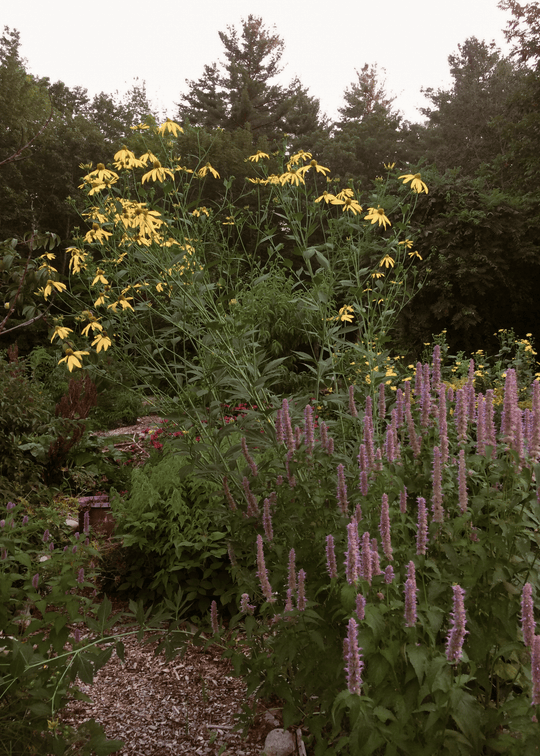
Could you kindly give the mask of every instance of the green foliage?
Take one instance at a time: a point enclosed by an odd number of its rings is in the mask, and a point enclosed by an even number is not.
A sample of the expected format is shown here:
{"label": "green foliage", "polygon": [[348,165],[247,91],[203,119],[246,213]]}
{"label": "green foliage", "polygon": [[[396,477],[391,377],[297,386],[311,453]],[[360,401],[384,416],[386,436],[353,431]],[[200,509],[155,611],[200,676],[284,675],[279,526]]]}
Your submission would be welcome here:
{"label": "green foliage", "polygon": [[[113,512],[118,524],[116,532],[122,538],[122,552],[109,555],[102,569],[103,580],[116,582],[118,591],[129,591],[131,596],[135,593],[146,600],[163,597],[172,589],[183,586],[194,613],[199,616],[208,609],[213,598],[219,594],[224,602],[230,601],[231,587],[228,572],[227,542],[230,535],[224,518],[225,507],[220,487],[210,481],[190,475],[192,466],[182,457],[164,453],[154,464],[132,469],[131,494],[127,498],[114,497],[112,501]],[[106,572],[114,561],[123,581],[119,586],[116,576]]]}

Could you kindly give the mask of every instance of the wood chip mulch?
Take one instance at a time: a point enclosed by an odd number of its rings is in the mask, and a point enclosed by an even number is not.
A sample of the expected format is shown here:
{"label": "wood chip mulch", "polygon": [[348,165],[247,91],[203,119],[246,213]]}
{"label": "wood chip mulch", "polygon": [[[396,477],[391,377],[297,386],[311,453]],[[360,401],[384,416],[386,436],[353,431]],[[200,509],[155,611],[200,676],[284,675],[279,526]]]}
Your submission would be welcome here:
{"label": "wood chip mulch", "polygon": [[251,727],[245,736],[239,726],[239,715],[246,700],[246,689],[243,680],[232,675],[229,661],[221,658],[219,649],[210,646],[207,650],[189,644],[185,654],[168,661],[162,656],[154,656],[155,645],[140,643],[134,637],[124,639],[125,658],[123,663],[114,653],[109,661],[96,675],[92,685],[77,682],[78,688],[92,699],[91,704],[74,699],[62,710],[61,721],[76,726],[91,718],[103,725],[108,738],[122,740],[125,746],[117,753],[123,756],[240,756],[260,756],[263,750],[265,737],[272,728],[281,727],[278,710],[268,710],[261,704]]}

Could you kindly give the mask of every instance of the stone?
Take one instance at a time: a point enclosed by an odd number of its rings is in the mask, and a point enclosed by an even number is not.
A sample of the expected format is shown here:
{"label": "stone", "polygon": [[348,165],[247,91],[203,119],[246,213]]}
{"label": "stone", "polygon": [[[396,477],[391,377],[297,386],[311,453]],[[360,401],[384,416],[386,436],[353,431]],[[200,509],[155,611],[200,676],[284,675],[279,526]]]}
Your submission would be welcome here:
{"label": "stone", "polygon": [[72,529],[73,530],[77,530],[79,525],[78,520],[73,519],[68,517],[65,521],[66,526]]}
{"label": "stone", "polygon": [[280,729],[273,729],[267,736],[265,742],[264,750],[261,756],[289,756],[295,752],[295,741],[294,736],[290,732]]}

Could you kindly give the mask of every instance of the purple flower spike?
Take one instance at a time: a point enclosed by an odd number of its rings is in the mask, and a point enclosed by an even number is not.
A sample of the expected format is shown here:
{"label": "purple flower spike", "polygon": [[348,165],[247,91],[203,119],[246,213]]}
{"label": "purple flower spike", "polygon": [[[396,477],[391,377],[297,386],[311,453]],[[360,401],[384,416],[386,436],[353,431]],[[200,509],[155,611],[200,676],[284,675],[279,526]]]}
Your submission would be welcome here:
{"label": "purple flower spike", "polygon": [[388,565],[385,569],[384,574],[384,580],[385,584],[391,584],[393,581],[395,576],[394,573],[393,567],[392,565]]}
{"label": "purple flower spike", "polygon": [[363,621],[365,618],[365,613],[366,599],[362,594],[358,594],[356,598],[356,614],[359,621]]}
{"label": "purple flower spike", "polygon": [[90,514],[89,510],[86,510],[84,514],[83,532],[84,534],[88,534],[90,529]]}
{"label": "purple flower spike", "polygon": [[6,510],[9,511],[12,509],[14,509],[16,506],[16,504],[12,502],[8,502],[6,506]]}
{"label": "purple flower spike", "polygon": [[269,542],[273,540],[273,531],[271,515],[271,503],[269,499],[265,497],[264,501],[263,518],[263,525],[266,536]]}
{"label": "purple flower spike", "polygon": [[217,604],[214,599],[211,604],[210,615],[211,625],[214,636],[215,635],[219,634],[219,624],[218,619]]}
{"label": "purple flower spike", "polygon": [[223,477],[223,484],[225,495],[230,507],[231,511],[234,511],[238,508],[233,498],[228,485],[228,481],[227,477]]}
{"label": "purple flower spike", "polygon": [[327,569],[330,578],[334,579],[338,577],[337,566],[335,554],[334,539],[332,535],[328,535],[326,538],[326,547]]}
{"label": "purple flower spike", "polygon": [[442,480],[441,457],[441,453],[439,447],[435,446],[433,450],[433,473],[432,477],[433,483],[432,509],[433,515],[433,522],[442,523],[444,519],[444,510],[442,506],[443,497],[442,490]]}
{"label": "purple flower spike", "polygon": [[28,515],[25,515],[22,520],[22,524],[23,526],[27,524],[29,520],[29,519]]}
{"label": "purple flower spike", "polygon": [[425,555],[426,553],[428,538],[428,524],[427,509],[425,499],[422,497],[418,497],[418,514],[417,537],[416,541],[417,547],[416,551],[417,555]]}
{"label": "purple flower spike", "polygon": [[465,636],[467,634],[466,625],[466,618],[464,606],[464,601],[465,591],[458,585],[454,585],[452,589],[453,591],[453,610],[451,614],[451,621],[452,625],[447,638],[446,657],[449,662],[460,661],[462,656],[462,649]]}
{"label": "purple flower spike", "polygon": [[296,564],[296,560],[295,549],[292,547],[289,553],[288,566],[288,587],[294,595],[297,589]]}
{"label": "purple flower spike", "polygon": [[78,572],[77,581],[79,584],[83,584],[84,582],[84,568],[81,567]]}
{"label": "purple flower spike", "polygon": [[540,705],[540,636],[535,635],[533,640],[531,656],[532,695],[532,705],[536,706]]}
{"label": "purple flower spike", "polygon": [[344,641],[344,652],[345,670],[347,681],[347,686],[350,693],[354,694],[361,695],[363,663],[361,659],[361,650],[358,645],[358,625],[352,617],[348,624],[348,634]]}
{"label": "purple flower spike", "polygon": [[523,639],[526,646],[532,649],[533,640],[535,636],[535,632],[534,607],[532,597],[532,586],[530,583],[526,583],[523,587],[521,605],[521,616]]}
{"label": "purple flower spike", "polygon": [[241,605],[240,603],[241,612],[246,614],[253,615],[255,608],[255,606],[249,603],[249,594],[245,593],[241,595]]}
{"label": "purple flower spike", "polygon": [[405,486],[401,492],[400,490],[400,503],[399,505],[400,509],[400,513],[405,514],[407,510],[407,489]]}
{"label": "purple flower spike", "polygon": [[368,531],[365,531],[362,537],[361,560],[361,575],[371,586],[372,578],[372,552],[371,548],[370,535]]}
{"label": "purple flower spike", "polygon": [[311,405],[306,405],[304,412],[304,437],[306,449],[306,453],[311,456],[314,446],[314,435],[313,412]]}
{"label": "purple flower spike", "polygon": [[338,481],[337,486],[337,493],[338,505],[340,510],[343,515],[347,514],[348,507],[349,505],[347,499],[347,488],[345,479],[344,464],[338,464],[337,469],[337,477]]}
{"label": "purple flower spike", "polygon": [[42,539],[43,542],[47,542],[49,540],[50,534],[49,530],[47,529],[46,529],[43,534]]}
{"label": "purple flower spike", "polygon": [[307,604],[305,593],[305,586],[306,574],[304,570],[300,569],[298,573],[298,584],[297,603],[297,607],[299,611],[305,611]]}
{"label": "purple flower spike", "polygon": [[293,593],[292,591],[289,587],[287,590],[287,597],[284,609],[285,612],[289,612],[294,610],[292,598],[293,598]]}
{"label": "purple flower spike", "polygon": [[1,560],[4,561],[7,559],[8,553],[6,548],[4,548],[1,553]]}
{"label": "purple flower spike", "polygon": [[248,517],[259,516],[259,508],[257,503],[256,498],[250,488],[249,480],[244,476],[242,483],[244,490],[245,495],[248,505],[247,509],[247,513]]}
{"label": "purple flower spike", "polygon": [[381,536],[383,551],[388,561],[393,561],[393,550],[391,544],[390,522],[389,515],[388,495],[386,493],[382,495],[382,500],[379,529]]}
{"label": "purple flower spike", "polygon": [[0,521],[0,529],[3,529],[5,526],[5,520],[3,519],[1,520]]}
{"label": "purple flower spike", "polygon": [[358,532],[358,526],[355,520],[347,525],[348,548],[345,557],[345,561],[346,577],[349,584],[354,584],[358,578],[359,570],[359,555]]}
{"label": "purple flower spike", "polygon": [[269,603],[275,603],[275,598],[273,595],[271,586],[268,579],[268,574],[265,565],[263,542],[262,535],[257,535],[257,560],[258,570],[257,575],[259,579],[263,595]]}
{"label": "purple flower spike", "polygon": [[251,470],[253,476],[256,477],[258,474],[258,470],[257,466],[255,462],[249,453],[246,438],[242,436],[241,442],[241,446],[243,454]]}
{"label": "purple flower spike", "polygon": [[37,573],[33,576],[32,581],[32,587],[37,590],[40,578],[39,573]]}
{"label": "purple flower spike", "polygon": [[462,448],[459,453],[458,470],[459,500],[459,505],[461,513],[463,514],[467,511],[468,505],[468,501],[466,481],[466,473],[465,450]]}
{"label": "purple flower spike", "polygon": [[416,597],[417,591],[414,562],[410,561],[408,567],[408,577],[405,583],[405,607],[404,614],[406,627],[412,627],[416,624],[417,616],[416,611],[417,595]]}

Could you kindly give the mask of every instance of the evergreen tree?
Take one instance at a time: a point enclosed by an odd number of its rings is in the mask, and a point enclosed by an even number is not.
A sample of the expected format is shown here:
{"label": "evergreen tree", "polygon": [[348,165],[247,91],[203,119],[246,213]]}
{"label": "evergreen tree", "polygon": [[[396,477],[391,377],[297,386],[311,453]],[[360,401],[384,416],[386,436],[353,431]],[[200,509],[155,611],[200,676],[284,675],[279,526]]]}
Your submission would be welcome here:
{"label": "evergreen tree", "polygon": [[247,129],[252,133],[254,142],[263,137],[273,145],[280,141],[285,132],[295,137],[315,132],[320,123],[318,100],[310,97],[297,79],[285,87],[273,81],[283,71],[280,66],[285,44],[275,31],[267,29],[260,17],[250,15],[242,23],[241,34],[235,27],[227,26],[227,31],[218,33],[226,52],[224,62],[204,66],[204,74],[198,81],[188,81],[188,91],[178,106],[178,119],[188,120],[190,124],[211,129],[218,127],[228,130]]}
{"label": "evergreen tree", "polygon": [[451,88],[447,90],[434,90],[430,88],[423,90],[433,105],[420,111],[428,118],[425,134],[426,150],[425,156],[441,170],[458,167],[473,176],[480,166],[491,161],[496,155],[505,150],[506,142],[504,123],[507,116],[508,101],[520,78],[519,72],[509,59],[504,58],[493,42],[488,44],[473,37],[458,45],[458,53],[449,56],[448,60],[453,81]]}

